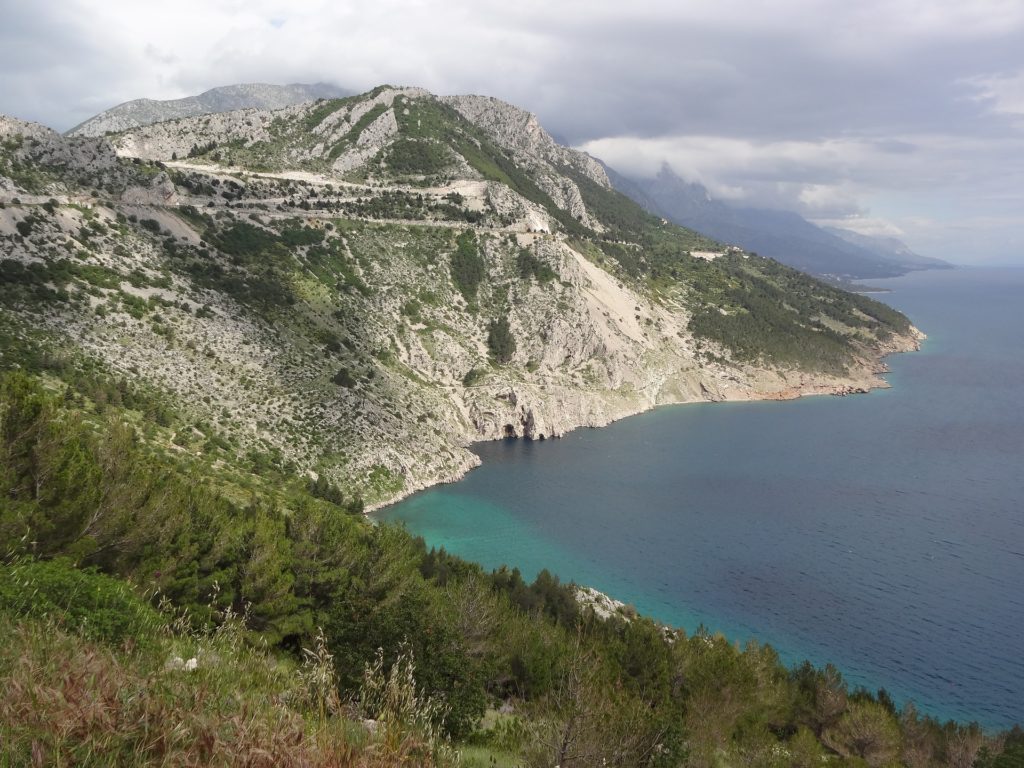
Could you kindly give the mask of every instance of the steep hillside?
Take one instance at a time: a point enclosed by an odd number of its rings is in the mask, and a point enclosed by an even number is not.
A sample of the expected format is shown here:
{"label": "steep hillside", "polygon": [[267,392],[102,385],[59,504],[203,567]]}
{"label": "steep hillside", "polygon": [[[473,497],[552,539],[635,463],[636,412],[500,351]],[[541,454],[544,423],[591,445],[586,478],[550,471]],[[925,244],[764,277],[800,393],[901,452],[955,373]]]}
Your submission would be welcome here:
{"label": "steep hillside", "polygon": [[702,185],[684,181],[666,165],[653,179],[629,179],[615,174],[616,187],[648,209],[673,221],[812,274],[834,278],[880,278],[898,276],[914,270],[950,267],[944,261],[918,256],[906,248],[885,247],[870,238],[858,238],[855,233],[818,227],[794,212],[731,205],[713,198]]}
{"label": "steep hillside", "polygon": [[327,477],[373,505],[465,472],[476,461],[466,444],[510,435],[545,439],[582,425],[599,425],[660,403],[792,396],[878,387],[882,354],[916,347],[917,333],[902,315],[877,302],[835,290],[774,262],[734,250],[651,215],[614,190],[594,159],[557,145],[527,112],[483,97],[436,98],[423,90],[385,87],[357,97],[191,117],[132,129],[104,139],[70,137],[6,118],[0,124],[0,330],[4,338],[2,365],[110,376],[144,388],[188,417],[172,438],[174,448],[213,464],[239,460]]}
{"label": "steep hillside", "polygon": [[274,109],[322,98],[336,98],[351,93],[327,83],[278,85],[253,83],[217,87],[194,96],[171,100],[138,99],[123,103],[94,116],[70,130],[68,134],[74,136],[101,136],[109,132],[119,131],[172,119],[249,108]]}
{"label": "steep hillside", "polygon": [[721,765],[768,766],[1015,768],[1024,756],[1024,731],[987,733],[977,725],[938,721],[906,704],[900,709],[885,690],[851,689],[835,667],[785,666],[773,648],[749,640],[743,647],[701,628],[692,634],[658,625],[598,593],[562,583],[544,570],[528,585],[516,569],[491,571],[426,547],[398,526],[368,524],[331,486],[265,466],[229,460],[208,463],[168,439],[183,423],[136,386],[72,374],[60,383],[52,360],[45,376],[0,372],[0,539],[7,549],[0,561],[0,765],[239,765],[308,768],[388,768],[392,766],[698,768]]}

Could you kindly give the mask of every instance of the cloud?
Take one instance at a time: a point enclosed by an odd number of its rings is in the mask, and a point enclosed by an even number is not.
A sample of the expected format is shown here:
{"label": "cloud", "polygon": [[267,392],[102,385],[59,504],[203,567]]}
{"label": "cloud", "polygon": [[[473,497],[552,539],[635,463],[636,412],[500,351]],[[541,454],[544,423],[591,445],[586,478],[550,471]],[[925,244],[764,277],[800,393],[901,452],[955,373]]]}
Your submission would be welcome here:
{"label": "cloud", "polygon": [[873,236],[902,238],[906,235],[906,231],[888,221],[870,217],[853,215],[836,218],[817,218],[813,221],[820,226],[828,226],[851,230],[864,235]]}
{"label": "cloud", "polygon": [[1024,70],[1013,73],[1002,73],[977,76],[961,81],[976,91],[971,98],[983,104],[993,112],[1016,115],[1024,115]]}
{"label": "cloud", "polygon": [[[429,2],[420,0],[183,0],[163,4],[144,0],[58,0],[44,4],[1,0],[4,22],[0,29],[0,111],[66,129],[100,110],[134,97],[175,98],[234,82],[331,82],[361,91],[382,83],[419,85],[440,93],[484,92],[528,108],[561,140],[584,146],[613,164],[649,172],[665,160],[723,196],[825,215],[869,215],[903,224],[900,217],[923,215],[937,222],[982,207],[1000,218],[1021,201],[1024,184],[1019,142],[1024,129],[1024,4],[1017,0],[778,0],[772,3],[726,0],[710,3],[652,0],[625,4],[608,0]],[[970,239],[950,239],[943,248],[965,248]],[[965,193],[986,203],[951,204]]]}
{"label": "cloud", "polygon": [[[6,73],[29,52],[71,65],[64,80],[28,66],[15,73],[15,82],[33,81],[19,96],[3,92],[3,108],[66,126],[104,99],[107,103],[142,96],[168,99],[234,81],[317,79],[363,89],[384,82],[418,84],[442,92],[486,91],[536,110],[551,128],[573,142],[626,133],[648,136],[677,132],[806,139],[834,133],[822,128],[873,129],[887,121],[890,130],[949,120],[980,111],[980,105],[946,99],[950,81],[996,72],[1017,60],[1024,15],[1020,2],[869,1],[858,3],[787,0],[764,5],[732,0],[712,4],[659,1],[631,4],[604,2],[430,3],[377,1],[184,0],[162,4],[132,0],[66,0],[14,6],[0,33],[0,61]],[[56,90],[64,97],[64,117],[40,95]]]}
{"label": "cloud", "polygon": [[[924,251],[956,260],[997,255],[1003,260],[1020,257],[1021,237],[1010,237],[1008,229],[1024,230],[1024,135],[1011,135],[998,139],[941,134],[895,136],[882,142],[873,138],[840,137],[813,141],[771,141],[698,135],[645,138],[630,136],[591,140],[580,147],[623,172],[641,177],[654,176],[666,161],[682,178],[704,184],[714,196],[748,206],[791,209],[810,219],[873,233],[904,233]],[[970,222],[958,229],[956,222]]]}
{"label": "cloud", "polygon": [[922,144],[927,145],[927,136],[881,142],[871,139],[839,138],[810,141],[770,141],[698,135],[653,138],[616,137],[585,142],[579,147],[626,173],[643,177],[654,176],[664,162],[685,179],[702,183],[716,196],[743,200],[748,204],[792,208],[808,215],[829,211],[833,216],[859,212],[858,194],[889,179],[900,186],[909,180],[894,171],[915,168],[925,174],[930,159],[922,153]]}

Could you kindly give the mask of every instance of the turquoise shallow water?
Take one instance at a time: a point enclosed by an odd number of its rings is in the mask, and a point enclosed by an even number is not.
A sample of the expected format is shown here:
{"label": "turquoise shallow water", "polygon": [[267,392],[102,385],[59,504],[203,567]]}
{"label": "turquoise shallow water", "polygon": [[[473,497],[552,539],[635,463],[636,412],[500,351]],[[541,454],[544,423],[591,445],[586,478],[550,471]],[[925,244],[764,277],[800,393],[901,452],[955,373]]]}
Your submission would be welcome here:
{"label": "turquoise shallow water", "polygon": [[545,567],[562,577],[595,586],[668,623],[693,631],[701,623],[734,639],[754,637],[776,646],[787,661],[835,662],[852,683],[884,688],[935,716],[977,720],[995,728],[1024,720],[1024,270],[964,269],[922,273],[884,282],[893,292],[880,297],[907,313],[930,336],[921,352],[891,358],[890,389],[848,398],[807,398],[798,401],[676,406],[658,409],[599,430],[584,430],[547,442],[506,441],[476,446],[484,465],[456,484],[427,490],[379,513],[380,520],[401,521],[428,542],[488,566],[515,565],[530,575]]}

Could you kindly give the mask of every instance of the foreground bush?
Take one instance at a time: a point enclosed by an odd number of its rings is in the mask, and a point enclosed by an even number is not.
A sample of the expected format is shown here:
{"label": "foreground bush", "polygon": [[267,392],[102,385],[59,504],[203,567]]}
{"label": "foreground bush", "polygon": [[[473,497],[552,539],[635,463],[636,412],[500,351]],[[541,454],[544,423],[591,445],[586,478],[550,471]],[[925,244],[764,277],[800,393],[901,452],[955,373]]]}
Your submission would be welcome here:
{"label": "foreground bush", "polygon": [[78,570],[66,559],[39,561],[22,558],[0,565],[0,613],[13,617],[44,619],[57,628],[80,633],[91,639],[116,645],[149,637],[154,629],[163,623],[157,612],[137,597],[126,583],[92,570]]}

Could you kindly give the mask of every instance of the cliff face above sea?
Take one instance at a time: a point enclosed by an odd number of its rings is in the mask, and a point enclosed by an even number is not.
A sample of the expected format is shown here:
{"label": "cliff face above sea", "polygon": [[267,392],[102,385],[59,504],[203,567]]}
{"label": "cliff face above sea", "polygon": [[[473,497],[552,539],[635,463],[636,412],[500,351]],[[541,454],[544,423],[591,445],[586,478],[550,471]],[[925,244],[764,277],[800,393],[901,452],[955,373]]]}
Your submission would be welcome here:
{"label": "cliff face above sea", "polygon": [[915,348],[920,336],[902,315],[877,302],[830,287],[792,270],[648,215],[612,189],[602,166],[591,157],[558,145],[529,113],[489,97],[435,97],[420,89],[382,87],[358,97],[189,117],[135,128],[103,138],[63,137],[42,127],[0,117],[0,239],[4,279],[0,288],[0,324],[6,337],[3,366],[25,365],[40,355],[152,390],[190,416],[192,428],[175,436],[174,449],[205,457],[249,455],[330,479],[359,492],[371,506],[464,474],[477,460],[466,448],[473,441],[512,436],[546,440],[581,426],[596,426],[664,403],[771,398],[858,391],[882,385],[883,355]]}

